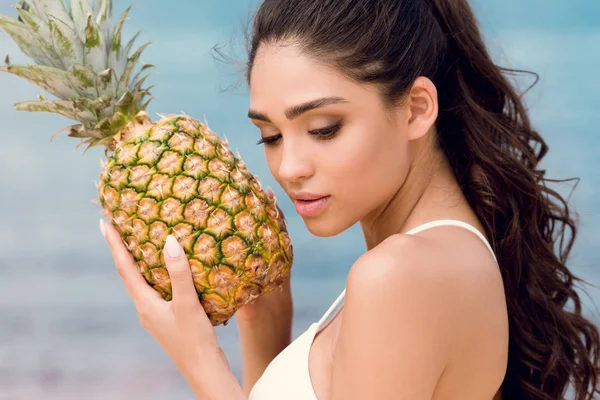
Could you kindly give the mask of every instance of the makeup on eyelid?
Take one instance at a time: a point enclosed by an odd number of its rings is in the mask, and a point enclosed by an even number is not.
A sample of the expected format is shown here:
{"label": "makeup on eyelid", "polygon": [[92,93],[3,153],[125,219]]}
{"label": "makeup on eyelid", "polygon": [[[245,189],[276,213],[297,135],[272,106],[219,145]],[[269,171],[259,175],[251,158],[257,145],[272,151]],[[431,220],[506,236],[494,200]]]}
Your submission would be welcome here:
{"label": "makeup on eyelid", "polygon": [[[343,120],[339,120],[339,121],[331,125],[325,126],[321,128],[309,130],[308,133],[313,136],[318,140],[326,141],[334,138],[339,132],[343,125]],[[274,135],[269,135],[261,138],[257,144],[274,145],[281,139],[282,135],[281,133],[278,133]]]}

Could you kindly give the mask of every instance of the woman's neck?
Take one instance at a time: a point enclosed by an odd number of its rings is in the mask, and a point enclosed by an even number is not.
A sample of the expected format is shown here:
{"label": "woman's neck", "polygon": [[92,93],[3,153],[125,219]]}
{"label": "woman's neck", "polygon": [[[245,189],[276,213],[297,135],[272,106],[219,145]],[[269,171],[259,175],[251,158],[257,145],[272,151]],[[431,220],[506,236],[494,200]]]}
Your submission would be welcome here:
{"label": "woman's neck", "polygon": [[435,219],[456,218],[466,218],[472,220],[474,216],[446,159],[440,150],[421,152],[422,155],[411,167],[404,182],[390,199],[368,215],[361,223],[368,250],[372,249],[393,234],[404,233],[417,226]]}

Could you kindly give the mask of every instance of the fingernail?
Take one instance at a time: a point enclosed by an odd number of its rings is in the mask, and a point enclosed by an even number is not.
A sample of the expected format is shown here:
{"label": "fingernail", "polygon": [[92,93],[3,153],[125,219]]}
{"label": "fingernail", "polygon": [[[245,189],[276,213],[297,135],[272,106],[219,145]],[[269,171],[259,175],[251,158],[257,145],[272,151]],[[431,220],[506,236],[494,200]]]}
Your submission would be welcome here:
{"label": "fingernail", "polygon": [[168,235],[166,239],[165,249],[167,253],[167,255],[171,258],[178,258],[182,253],[182,249],[178,242],[177,241],[172,235]]}
{"label": "fingernail", "polygon": [[106,232],[104,224],[104,220],[101,218],[99,222],[99,225],[102,236],[106,238]]}

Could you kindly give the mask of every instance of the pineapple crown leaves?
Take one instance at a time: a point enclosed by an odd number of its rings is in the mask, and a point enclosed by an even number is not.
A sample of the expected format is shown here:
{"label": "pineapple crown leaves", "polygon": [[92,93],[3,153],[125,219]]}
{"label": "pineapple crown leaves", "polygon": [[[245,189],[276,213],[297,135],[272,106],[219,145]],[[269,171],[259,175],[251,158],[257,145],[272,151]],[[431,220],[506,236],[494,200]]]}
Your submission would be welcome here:
{"label": "pineapple crown leaves", "polygon": [[17,20],[0,14],[0,26],[14,41],[23,53],[36,63],[23,66],[11,64],[8,55],[5,60],[5,66],[0,66],[0,71],[14,74],[32,83],[59,99],[53,101],[39,95],[39,101],[21,101],[14,106],[20,111],[56,113],[81,123],[64,128],[58,134],[68,130],[68,136],[81,139],[79,146],[87,144],[86,150],[97,145],[109,146],[113,141],[113,136],[141,111],[145,110],[152,98],[150,91],[153,87],[143,87],[146,80],[153,72],[145,74],[153,65],[144,63],[138,73],[133,75],[142,53],[150,43],[145,43],[131,54],[136,40],[140,34],[139,30],[124,46],[122,42],[122,31],[131,7],[124,11],[116,24],[111,23],[113,6],[112,0],[71,0],[69,8],[63,0],[22,0],[15,6],[18,14]]}

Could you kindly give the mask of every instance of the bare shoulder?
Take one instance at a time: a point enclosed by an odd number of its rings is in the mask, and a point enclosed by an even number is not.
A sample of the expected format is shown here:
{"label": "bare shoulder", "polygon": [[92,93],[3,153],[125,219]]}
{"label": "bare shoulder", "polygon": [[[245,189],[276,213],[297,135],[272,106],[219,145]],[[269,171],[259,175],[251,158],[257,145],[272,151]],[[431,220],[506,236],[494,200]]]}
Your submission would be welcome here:
{"label": "bare shoulder", "polygon": [[421,289],[435,289],[439,296],[460,294],[463,298],[487,293],[491,290],[503,290],[502,279],[497,265],[492,255],[482,241],[472,233],[463,229],[454,227],[440,227],[414,235],[399,234],[391,236],[379,245],[359,258],[352,267],[347,281],[349,289],[357,285],[362,291],[377,288],[381,290],[387,288],[394,292],[398,292],[397,288],[411,289],[418,283]]}
{"label": "bare shoulder", "polygon": [[[507,331],[502,281],[493,257],[480,239],[470,233],[444,227],[417,235],[394,235],[358,259],[351,269],[347,281],[343,316],[334,352],[334,392],[339,394],[338,398],[394,398],[431,399],[434,393],[444,392],[457,393],[467,387],[471,390],[474,375],[478,386],[484,385],[483,393],[492,393],[502,381],[506,359]],[[374,382],[370,386],[363,382]]]}
{"label": "bare shoulder", "polygon": [[[439,338],[431,336],[430,340],[439,340],[445,348],[456,348],[462,341],[466,346],[481,337],[488,337],[492,331],[501,332],[506,320],[504,291],[501,274],[493,257],[483,242],[471,232],[457,227],[440,227],[422,232],[417,235],[394,235],[358,259],[350,272],[347,282],[346,306],[344,318],[353,311],[353,305],[370,303],[370,320],[384,320],[405,327],[409,320],[443,333]],[[354,308],[357,313],[366,310],[364,306]]]}

